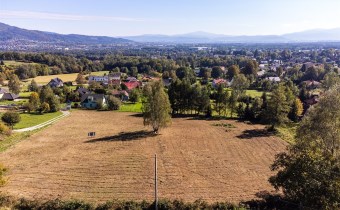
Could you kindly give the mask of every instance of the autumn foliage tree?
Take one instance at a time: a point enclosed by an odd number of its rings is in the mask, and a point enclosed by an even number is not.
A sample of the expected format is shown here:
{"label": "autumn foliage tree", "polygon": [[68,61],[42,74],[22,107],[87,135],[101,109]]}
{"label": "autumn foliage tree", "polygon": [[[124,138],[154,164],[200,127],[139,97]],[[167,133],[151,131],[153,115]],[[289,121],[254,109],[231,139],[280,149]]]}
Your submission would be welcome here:
{"label": "autumn foliage tree", "polygon": [[300,99],[296,97],[293,103],[290,111],[288,116],[290,120],[292,120],[294,122],[298,122],[300,117],[302,116],[303,112],[303,104]]}
{"label": "autumn foliage tree", "polygon": [[83,74],[81,73],[80,72],[77,76],[76,80],[74,80],[78,83],[76,84],[85,84],[86,82],[86,80]]}

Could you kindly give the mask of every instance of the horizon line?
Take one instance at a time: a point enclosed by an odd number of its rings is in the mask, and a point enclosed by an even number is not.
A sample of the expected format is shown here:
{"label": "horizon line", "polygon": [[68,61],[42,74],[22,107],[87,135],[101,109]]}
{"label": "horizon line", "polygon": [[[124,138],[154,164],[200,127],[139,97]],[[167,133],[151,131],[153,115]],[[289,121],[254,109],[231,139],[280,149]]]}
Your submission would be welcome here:
{"label": "horizon line", "polygon": [[[55,33],[63,35],[73,35],[94,36],[110,37],[115,38],[123,38],[141,36],[166,36],[170,37],[175,36],[179,36],[192,34],[199,33],[204,33],[217,36],[224,36],[235,37],[244,36],[248,37],[255,36],[282,36],[290,34],[306,32],[310,31],[325,30],[331,30],[340,29],[340,27],[324,28],[316,28],[299,31],[283,33],[281,34],[247,34],[249,35],[245,34],[234,35],[218,33],[203,31],[205,30],[199,30],[180,33],[170,34],[166,34],[154,33],[149,34],[143,33],[145,34],[125,35],[117,35],[113,36],[109,35],[97,35],[81,33],[66,33],[51,31],[34,29],[30,29],[23,27],[13,25],[6,23],[2,20],[1,19],[1,14],[0,17],[0,23],[13,27],[16,27],[21,29],[33,31],[37,31],[51,33]],[[145,21],[142,19],[131,19],[120,17],[119,17],[97,16],[95,17],[101,18],[112,18],[112,20],[129,21]],[[93,17],[95,16],[73,16],[76,17],[81,18],[81,17],[86,19],[87,18]],[[204,36],[203,36],[199,38],[204,38]],[[0,10],[0,12],[3,11],[5,10]],[[52,19],[50,20],[56,20],[54,19],[50,18]]]}

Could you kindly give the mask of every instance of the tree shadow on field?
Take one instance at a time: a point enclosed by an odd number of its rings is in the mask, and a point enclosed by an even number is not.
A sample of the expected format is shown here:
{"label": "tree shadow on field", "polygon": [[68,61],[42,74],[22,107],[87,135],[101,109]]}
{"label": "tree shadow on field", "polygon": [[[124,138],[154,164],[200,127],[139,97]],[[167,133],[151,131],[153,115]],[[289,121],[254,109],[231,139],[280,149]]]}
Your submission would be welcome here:
{"label": "tree shadow on field", "polygon": [[249,130],[244,130],[241,135],[236,136],[237,138],[242,139],[250,139],[260,137],[268,137],[273,136],[276,134],[273,132],[268,131],[265,129],[253,129]]}
{"label": "tree shadow on field", "polygon": [[158,135],[151,131],[140,130],[142,131],[126,132],[120,132],[119,134],[112,136],[108,136],[100,138],[97,138],[86,141],[84,142],[87,143],[105,142],[116,141],[129,141],[138,140],[150,137],[154,137]]}
{"label": "tree shadow on field", "polygon": [[134,114],[129,115],[133,117],[142,118],[143,117],[143,113],[136,113]]}

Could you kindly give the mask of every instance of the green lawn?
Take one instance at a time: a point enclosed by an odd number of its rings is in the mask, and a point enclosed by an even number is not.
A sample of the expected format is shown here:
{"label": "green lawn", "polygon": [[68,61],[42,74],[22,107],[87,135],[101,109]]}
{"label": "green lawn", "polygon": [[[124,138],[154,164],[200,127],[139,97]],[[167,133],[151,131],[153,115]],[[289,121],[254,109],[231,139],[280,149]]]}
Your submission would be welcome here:
{"label": "green lawn", "polygon": [[29,98],[32,92],[20,92],[19,95],[20,98]]}
{"label": "green lawn", "polygon": [[257,97],[261,97],[263,93],[263,91],[253,90],[246,90],[246,95],[247,95],[253,98]]}
{"label": "green lawn", "polygon": [[9,105],[13,104],[17,105],[21,105],[29,101],[27,100],[14,101],[0,100],[0,105]]}
{"label": "green lawn", "polygon": [[53,113],[47,113],[40,115],[42,114],[34,114],[24,113],[20,114],[21,118],[21,121],[13,127],[15,128],[13,129],[20,129],[29,127],[37,125],[45,122],[61,115],[63,114],[60,112],[55,112]]}
{"label": "green lawn", "polygon": [[136,103],[123,103],[120,108],[119,112],[136,112],[141,113],[142,111],[142,103],[140,102]]}

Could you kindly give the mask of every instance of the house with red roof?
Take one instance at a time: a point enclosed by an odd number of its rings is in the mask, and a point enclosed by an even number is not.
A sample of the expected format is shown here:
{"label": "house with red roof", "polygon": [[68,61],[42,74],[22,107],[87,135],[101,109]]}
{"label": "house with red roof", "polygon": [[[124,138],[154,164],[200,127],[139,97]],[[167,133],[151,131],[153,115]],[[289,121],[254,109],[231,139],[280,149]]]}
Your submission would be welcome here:
{"label": "house with red roof", "polygon": [[142,82],[141,82],[137,80],[134,81],[132,80],[125,82],[122,83],[125,84],[127,86],[128,90],[132,90],[136,88],[142,87]]}
{"label": "house with red roof", "polygon": [[224,86],[222,87],[226,87],[230,84],[229,83],[227,80],[223,79],[214,79],[212,83],[212,85],[215,89],[216,88],[220,85]]}

